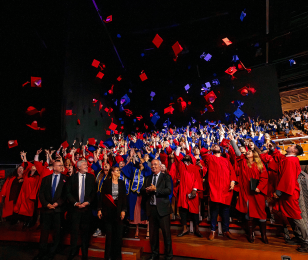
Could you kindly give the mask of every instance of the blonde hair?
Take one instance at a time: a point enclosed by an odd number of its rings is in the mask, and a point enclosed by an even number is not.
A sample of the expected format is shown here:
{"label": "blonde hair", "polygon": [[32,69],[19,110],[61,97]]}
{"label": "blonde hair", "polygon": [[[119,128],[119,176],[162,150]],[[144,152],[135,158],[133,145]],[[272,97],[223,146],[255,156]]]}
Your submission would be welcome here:
{"label": "blonde hair", "polygon": [[[258,153],[256,151],[252,150],[253,156],[253,164],[255,163],[259,171],[262,171],[264,166],[260,158]],[[247,160],[247,164],[250,169],[252,166],[252,164],[248,161],[250,160]]]}

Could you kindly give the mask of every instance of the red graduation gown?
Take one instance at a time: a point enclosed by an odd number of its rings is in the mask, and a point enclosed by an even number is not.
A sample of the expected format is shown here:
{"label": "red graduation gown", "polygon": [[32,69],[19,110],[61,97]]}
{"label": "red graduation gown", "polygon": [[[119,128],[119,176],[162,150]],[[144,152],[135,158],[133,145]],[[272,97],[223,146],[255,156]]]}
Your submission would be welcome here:
{"label": "red graduation gown", "polygon": [[[32,175],[34,176],[29,176],[30,173],[24,173],[24,179],[22,187],[18,198],[16,203],[14,207],[14,212],[21,215],[28,216],[33,216],[33,213],[35,209],[35,199],[36,201],[39,185],[40,179],[40,175],[36,174]],[[28,166],[31,170],[32,164],[28,162]]]}
{"label": "red graduation gown", "polygon": [[278,199],[280,210],[284,216],[295,219],[301,219],[301,211],[299,205],[299,201],[300,189],[298,181],[298,177],[301,171],[299,160],[296,156],[287,157],[283,155],[276,149],[273,154],[274,159],[279,162],[278,173],[278,179],[277,190],[282,191],[283,195]]}
{"label": "red graduation gown", "polygon": [[[265,211],[266,203],[265,203],[267,191],[268,178],[268,174],[264,165],[263,169],[260,173],[255,162],[250,169],[247,163],[246,159],[242,158],[239,162],[238,176],[239,190],[239,196],[236,207],[237,210],[243,213],[247,213],[249,206],[249,217],[253,218],[262,219],[266,219],[267,215]],[[260,191],[260,193],[254,192],[256,191],[251,191],[250,186],[250,178],[258,179],[259,183],[257,187]],[[247,208],[247,201],[249,205]]]}
{"label": "red graduation gown", "polygon": [[267,196],[269,197],[273,197],[273,193],[277,190],[276,189],[278,181],[278,165],[275,161],[272,156],[271,156],[267,153],[263,153],[265,154],[260,154],[260,157],[263,163],[268,165],[268,189]]}
{"label": "red graduation gown", "polygon": [[173,182],[173,195],[176,199],[177,198],[179,189],[179,184],[177,184],[177,181],[180,180],[179,172],[178,172],[175,161],[174,163],[172,163],[170,168],[168,172],[168,173],[171,177]]}
{"label": "red graduation gown", "polygon": [[230,206],[233,194],[233,190],[229,191],[231,181],[235,181],[237,180],[235,172],[231,164],[227,159],[222,156],[218,157],[214,155],[206,153],[202,153],[202,158],[207,166],[208,178],[210,193],[210,198],[212,202],[222,203]]}
{"label": "red graduation gown", "polygon": [[197,214],[199,213],[199,196],[198,191],[195,198],[191,199],[188,198],[188,194],[190,194],[195,187],[199,192],[203,190],[202,180],[199,171],[198,167],[192,164],[188,165],[184,164],[181,160],[181,156],[176,156],[175,160],[176,160],[177,169],[178,169],[180,177],[179,192],[178,207],[181,207],[187,209],[192,213]]}
{"label": "red graduation gown", "polygon": [[13,213],[14,206],[13,201],[9,201],[11,186],[13,182],[16,177],[11,177],[13,178],[7,178],[7,179],[4,184],[0,193],[0,198],[2,201],[2,197],[5,197],[4,203],[2,211],[2,217],[5,218],[12,215]]}

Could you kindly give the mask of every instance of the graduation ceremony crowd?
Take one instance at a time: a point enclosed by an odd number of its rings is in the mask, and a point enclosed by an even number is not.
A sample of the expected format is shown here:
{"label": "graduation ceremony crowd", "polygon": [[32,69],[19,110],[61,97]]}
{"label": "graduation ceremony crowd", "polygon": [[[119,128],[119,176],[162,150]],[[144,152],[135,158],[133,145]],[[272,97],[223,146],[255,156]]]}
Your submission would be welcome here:
{"label": "graduation ceremony crowd", "polygon": [[[206,217],[210,224],[210,233],[207,239],[214,242],[218,239],[217,224],[221,221],[222,235],[228,239],[235,240],[240,236],[231,233],[229,229],[230,219],[236,219],[245,231],[248,242],[254,243],[256,226],[259,226],[263,243],[269,243],[266,233],[267,220],[273,223],[277,221],[283,224],[285,242],[292,245],[300,245],[296,250],[308,253],[308,211],[300,206],[300,194],[307,192],[308,185],[302,185],[298,180],[301,174],[305,174],[303,179],[307,182],[307,174],[302,171],[298,157],[303,154],[303,149],[299,144],[290,145],[286,150],[286,156],[281,153],[271,136],[278,132],[289,133],[295,127],[304,130],[308,121],[307,106],[301,110],[285,113],[281,119],[266,122],[259,119],[240,120],[236,123],[226,125],[219,122],[208,122],[202,125],[177,128],[167,127],[161,131],[154,131],[146,133],[114,134],[104,142],[89,137],[87,144],[75,142],[70,145],[65,141],[58,150],[38,149],[34,158],[27,158],[27,152],[20,152],[22,163],[6,180],[0,192],[2,200],[2,217],[12,225],[22,221],[25,228],[34,226],[39,219],[41,232],[38,255],[34,259],[53,259],[63,238],[63,231],[70,234],[70,251],[68,259],[73,259],[78,253],[78,236],[80,232],[82,257],[87,260],[90,237],[106,234],[105,259],[121,259],[122,237],[126,235],[127,227],[132,225],[136,227],[135,238],[139,238],[140,225],[147,227],[146,238],[150,240],[152,252],[151,259],[155,260],[159,258],[159,229],[162,230],[165,248],[165,259],[173,259],[170,221],[177,219],[181,222],[182,228],[177,237],[189,235],[190,231],[186,224],[191,221],[195,236],[203,238],[199,228],[200,221]],[[53,245],[48,247],[48,237],[52,230],[53,236]],[[287,225],[291,226],[294,236],[290,238]],[[207,208],[208,217],[204,215]]]}

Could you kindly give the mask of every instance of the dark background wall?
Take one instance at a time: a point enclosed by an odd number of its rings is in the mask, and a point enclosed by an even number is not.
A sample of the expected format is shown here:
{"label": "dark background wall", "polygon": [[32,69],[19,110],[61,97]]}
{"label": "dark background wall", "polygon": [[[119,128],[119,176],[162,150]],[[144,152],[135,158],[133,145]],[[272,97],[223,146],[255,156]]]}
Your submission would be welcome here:
{"label": "dark background wall", "polygon": [[[281,113],[278,100],[277,86],[292,88],[292,83],[301,84],[307,77],[307,39],[302,36],[307,34],[308,27],[307,4],[296,4],[287,0],[270,1],[270,33],[265,35],[265,3],[258,0],[229,2],[216,0],[187,2],[158,0],[154,2],[134,1],[96,1],[103,20],[109,15],[113,15],[113,21],[104,27],[91,0],[31,1],[12,0],[1,4],[1,60],[3,67],[1,71],[1,116],[0,163],[20,162],[19,151],[26,150],[31,160],[38,148],[58,147],[60,143],[66,140],[71,141],[77,137],[84,142],[88,137],[105,138],[104,134],[113,117],[115,123],[120,124],[118,118],[124,119],[125,132],[136,131],[136,127],[144,131],[144,123],[153,129],[149,114],[153,110],[157,111],[161,117],[157,124],[159,129],[168,117],[172,124],[179,126],[186,125],[192,117],[199,121],[224,119],[224,112],[231,113],[236,109],[231,103],[232,100],[241,100],[245,103],[242,109],[247,114],[264,118],[278,117]],[[206,113],[201,116],[200,111],[204,109],[205,102],[200,93],[202,84],[218,77],[221,84],[212,88],[218,97],[214,104],[215,113]],[[232,81],[224,72],[230,65],[233,55],[238,55],[241,60],[252,71],[249,75],[245,71],[234,74],[238,78]],[[183,115],[174,104],[174,115],[163,116],[163,109],[179,97],[183,97],[185,101],[192,101]],[[128,94],[132,102],[126,107],[134,112],[133,117],[127,117],[114,105],[114,101],[121,98],[124,94]],[[106,64],[105,75],[102,80],[95,78],[98,70],[90,66],[94,58]],[[20,87],[33,76],[42,76],[42,88]],[[254,96],[243,97],[236,91],[248,83],[258,91]],[[103,103],[104,108],[112,106],[114,111],[109,118],[105,111],[98,112],[98,102],[94,108],[92,102],[93,97]],[[29,105],[38,109],[47,108],[43,116],[28,116],[24,113]],[[178,40],[184,49],[175,63],[171,46]],[[157,32],[164,40],[159,50],[152,44],[152,40]],[[46,127],[46,131],[35,131],[25,125],[38,120],[39,126]],[[20,146],[8,150],[7,141],[17,139]],[[204,52],[214,55],[209,63],[198,57]],[[138,76],[143,69],[147,73],[148,80],[141,82]],[[225,37],[229,37],[233,44],[225,47],[220,40]],[[266,62],[266,42],[269,42],[269,66]],[[245,8],[247,15],[242,23],[238,17]],[[64,116],[66,109],[72,109],[75,116]],[[105,96],[112,84],[114,84],[114,94]],[[295,58],[297,65],[290,67],[289,58]],[[191,88],[187,94],[184,89],[185,84],[190,84]],[[149,95],[151,91],[157,92],[152,102]],[[141,115],[145,118],[139,122],[132,120]],[[120,74],[124,78],[120,83],[115,80]],[[119,57],[115,53],[114,45],[118,51]],[[77,119],[82,123],[77,127]]]}

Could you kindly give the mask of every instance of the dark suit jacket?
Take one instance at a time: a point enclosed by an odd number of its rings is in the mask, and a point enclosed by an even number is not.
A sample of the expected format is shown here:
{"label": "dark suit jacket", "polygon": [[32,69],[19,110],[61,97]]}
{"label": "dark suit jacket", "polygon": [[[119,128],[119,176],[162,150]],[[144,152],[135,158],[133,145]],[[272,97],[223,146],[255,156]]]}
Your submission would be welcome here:
{"label": "dark suit jacket", "polygon": [[[98,209],[103,211],[101,213],[108,217],[108,215],[111,215],[110,212],[112,208],[106,203],[106,194],[112,195],[112,179],[110,178],[104,181],[101,192],[101,196],[98,203]],[[128,212],[127,211],[127,197],[126,193],[125,182],[122,180],[118,180],[118,189],[119,195],[118,193],[117,211],[117,215],[120,217],[122,211]]]}
{"label": "dark suit jacket", "polygon": [[[61,212],[65,211],[65,202],[66,200],[65,195],[65,190],[67,178],[66,176],[60,173],[59,176],[60,177],[59,182],[54,195],[54,197],[52,200],[52,174],[45,177],[42,180],[39,192],[39,198],[42,205],[42,207],[41,212],[46,213],[57,212]],[[55,204],[53,203],[57,202],[59,206],[54,209],[48,209],[47,206],[49,204]]]}
{"label": "dark suit jacket", "polygon": [[78,207],[74,207],[74,203],[79,202],[79,173],[75,173],[71,177],[70,176],[67,184],[66,195],[69,202],[70,207],[78,211],[84,211],[92,209],[94,205],[96,196],[97,188],[97,186],[95,182],[95,178],[92,174],[88,173],[86,173],[85,186],[85,191],[84,202],[89,202],[90,204],[91,205],[84,207],[86,208],[79,209]]}
{"label": "dark suit jacket", "polygon": [[[156,189],[156,205],[158,213],[161,216],[165,216],[172,213],[172,208],[170,203],[169,196],[171,193],[172,188],[171,183],[171,178],[169,174],[165,174],[161,173],[157,181]],[[153,174],[147,177],[146,178],[144,184],[141,190],[142,194],[145,196],[146,200],[146,212],[149,217],[150,215],[150,206],[151,195],[155,193],[147,193],[146,190],[147,187],[151,186],[152,181],[153,177]]]}

